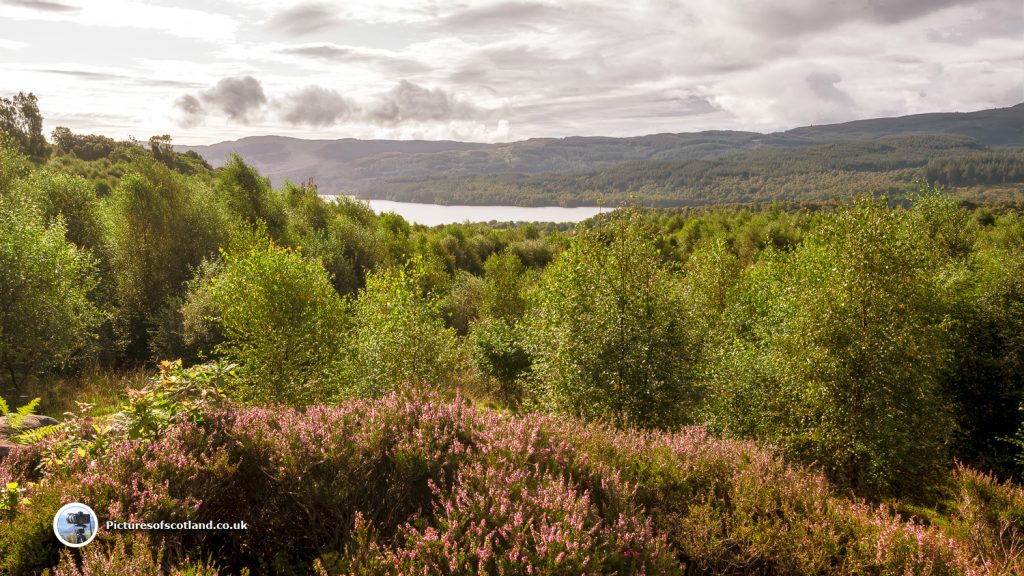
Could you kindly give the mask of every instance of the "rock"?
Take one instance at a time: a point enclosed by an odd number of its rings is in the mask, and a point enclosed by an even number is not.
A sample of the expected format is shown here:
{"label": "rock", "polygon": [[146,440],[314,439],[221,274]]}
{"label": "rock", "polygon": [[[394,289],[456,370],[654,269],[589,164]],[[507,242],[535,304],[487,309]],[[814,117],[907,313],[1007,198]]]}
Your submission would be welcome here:
{"label": "rock", "polygon": [[11,426],[9,422],[9,418],[0,417],[0,460],[4,459],[8,454],[17,444],[9,440],[9,436],[22,432],[37,429],[46,426],[57,424],[59,422],[52,417],[40,415],[28,415],[23,419],[20,427],[16,429]]}
{"label": "rock", "polygon": [[51,417],[42,415],[28,415],[23,419],[22,424],[18,429],[12,428],[9,423],[9,419],[0,417],[0,440],[5,440],[16,433],[37,429],[46,426],[57,424],[57,420]]}

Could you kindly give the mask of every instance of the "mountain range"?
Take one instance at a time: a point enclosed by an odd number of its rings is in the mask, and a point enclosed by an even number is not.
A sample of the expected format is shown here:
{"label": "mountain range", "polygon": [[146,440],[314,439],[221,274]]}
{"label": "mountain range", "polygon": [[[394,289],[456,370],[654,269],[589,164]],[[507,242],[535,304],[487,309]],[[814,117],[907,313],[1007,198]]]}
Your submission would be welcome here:
{"label": "mountain range", "polygon": [[[710,131],[625,137],[587,137],[539,138],[496,144],[444,141],[359,140],[355,139],[311,140],[277,136],[257,136],[205,146],[175,146],[180,151],[194,150],[215,166],[224,164],[234,152],[268,176],[276,186],[288,179],[300,183],[312,178],[322,194],[349,194],[365,198],[469,204],[502,203],[524,205],[552,204],[575,205],[592,203],[596,199],[620,200],[627,193],[653,189],[653,204],[684,205],[695,204],[694,195],[704,197],[717,188],[712,185],[701,191],[700,182],[711,184],[724,173],[738,173],[754,182],[778,172],[777,166],[807,165],[806,158],[819,158],[822,162],[806,166],[808,173],[827,171],[880,172],[924,167],[931,159],[990,151],[1024,150],[1024,103],[1011,107],[964,113],[933,113],[804,127],[768,134],[738,131]],[[699,182],[673,187],[641,175],[667,171],[674,173],[703,173]],[[849,159],[866,154],[882,163],[831,167],[828,160],[837,154]],[[632,175],[632,184],[620,182],[623,171]],[[575,182],[568,190],[558,190],[558,183]]]}

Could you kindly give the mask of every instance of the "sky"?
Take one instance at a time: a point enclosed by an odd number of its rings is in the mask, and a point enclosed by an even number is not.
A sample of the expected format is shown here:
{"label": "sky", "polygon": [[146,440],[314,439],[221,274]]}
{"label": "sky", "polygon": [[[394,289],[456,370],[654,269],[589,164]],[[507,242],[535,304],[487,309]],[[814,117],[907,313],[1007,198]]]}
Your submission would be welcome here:
{"label": "sky", "polygon": [[178,144],[206,144],[253,135],[274,134],[311,138],[449,139],[488,142],[580,135],[621,136],[720,129],[768,132],[805,125],[928,112],[964,112],[1024,103],[1024,0],[648,0],[599,2],[512,0],[361,0],[329,1],[195,0],[0,0],[0,98],[22,91],[36,93],[48,132],[58,126],[121,138],[170,134]]}

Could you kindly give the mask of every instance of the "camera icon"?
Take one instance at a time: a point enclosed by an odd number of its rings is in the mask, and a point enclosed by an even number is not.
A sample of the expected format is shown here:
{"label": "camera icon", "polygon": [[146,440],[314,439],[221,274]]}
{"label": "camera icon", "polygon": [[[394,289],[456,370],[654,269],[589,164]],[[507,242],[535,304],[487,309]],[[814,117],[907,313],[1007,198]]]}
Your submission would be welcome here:
{"label": "camera icon", "polygon": [[75,548],[84,546],[94,539],[98,530],[98,520],[96,514],[89,506],[79,503],[70,503],[61,507],[54,517],[53,526],[55,535],[64,545]]}

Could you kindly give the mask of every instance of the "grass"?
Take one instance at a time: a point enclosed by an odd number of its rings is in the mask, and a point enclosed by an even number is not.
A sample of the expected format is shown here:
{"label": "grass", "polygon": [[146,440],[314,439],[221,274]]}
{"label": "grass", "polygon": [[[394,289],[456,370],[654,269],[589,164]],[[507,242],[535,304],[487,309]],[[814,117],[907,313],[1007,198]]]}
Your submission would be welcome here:
{"label": "grass", "polygon": [[93,367],[76,376],[56,377],[29,381],[20,397],[15,399],[14,405],[20,406],[37,397],[42,398],[36,413],[60,419],[65,412],[77,411],[77,402],[93,405],[92,415],[100,417],[116,412],[127,397],[127,390],[141,388],[152,375],[153,369],[140,368],[124,371]]}

